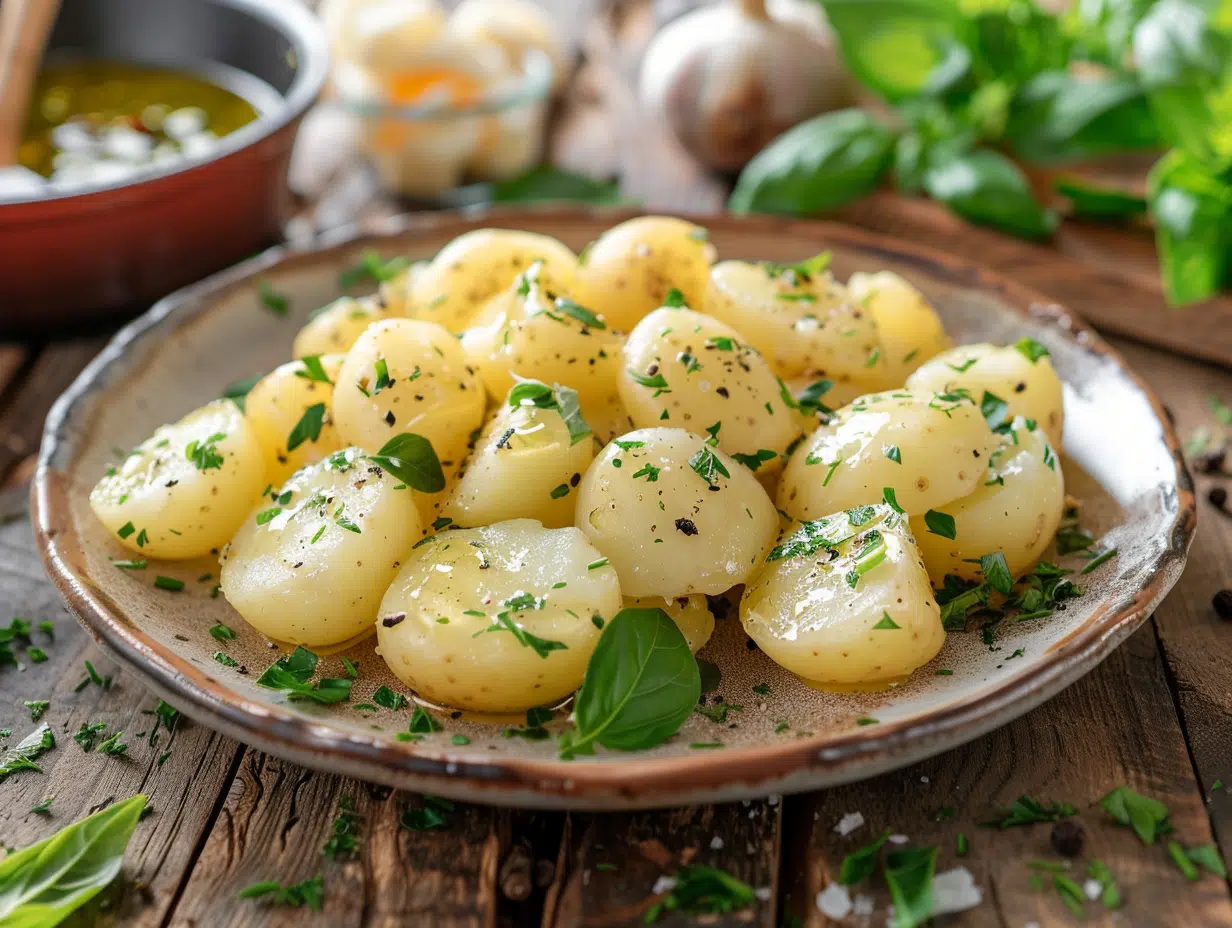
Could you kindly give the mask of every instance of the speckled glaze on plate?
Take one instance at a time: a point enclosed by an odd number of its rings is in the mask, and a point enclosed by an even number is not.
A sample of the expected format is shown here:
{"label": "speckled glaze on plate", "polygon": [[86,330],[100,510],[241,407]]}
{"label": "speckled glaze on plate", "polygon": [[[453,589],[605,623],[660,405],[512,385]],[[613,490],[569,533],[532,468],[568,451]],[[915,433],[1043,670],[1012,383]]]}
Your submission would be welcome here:
{"label": "speckled glaze on plate", "polygon": [[[557,760],[553,741],[503,736],[504,726],[442,715],[446,730],[415,743],[398,742],[410,711],[356,711],[380,684],[397,685],[367,640],[342,652],[361,666],[350,703],[327,707],[290,703],[253,681],[278,654],[198,577],[218,570],[209,562],[151,564],[146,572],[118,570],[109,558],[130,557],[91,516],[87,494],[119,448],[131,448],[161,424],[218,395],[224,385],[288,360],[293,336],[309,311],[336,296],[337,275],[366,249],[424,259],[460,232],[489,225],[546,232],[578,250],[607,227],[635,213],[550,209],[410,217],[342,235],[309,250],[275,249],[167,298],[119,334],[58,402],[47,421],[33,492],[36,531],[47,569],[81,623],[160,695],[192,717],[239,740],[310,767],[467,801],[531,807],[626,809],[711,802],[805,790],[865,778],[959,745],[1032,709],[1090,670],[1140,625],[1180,575],[1196,523],[1194,496],[1174,433],[1155,397],[1092,330],[1055,304],[973,264],[832,223],[700,217],[721,257],[794,261],[828,247],[840,278],[856,270],[891,269],[914,281],[936,305],[955,341],[1013,342],[1026,334],[1046,345],[1065,384],[1064,464],[1069,492],[1083,499],[1083,524],[1120,554],[1081,581],[1086,593],[1049,619],[1003,625],[991,649],[978,633],[950,634],[940,655],[894,691],[825,694],[809,689],[758,651],[750,651],[734,610],[699,656],[720,666],[722,698],[744,706],[723,725],[696,714],[670,742],[644,753],[609,752],[567,763]],[[260,278],[291,297],[291,314],[283,319],[262,308],[255,283]],[[155,573],[184,579],[186,591],[176,594],[152,587]],[[206,630],[220,620],[234,627],[239,638],[220,644]],[[321,658],[322,676],[342,676],[340,654]],[[211,657],[221,647],[248,671],[224,667]],[[723,742],[722,749],[698,750],[689,744]],[[450,742],[458,732],[471,739],[464,747]],[[768,682],[770,696],[751,691]]]}

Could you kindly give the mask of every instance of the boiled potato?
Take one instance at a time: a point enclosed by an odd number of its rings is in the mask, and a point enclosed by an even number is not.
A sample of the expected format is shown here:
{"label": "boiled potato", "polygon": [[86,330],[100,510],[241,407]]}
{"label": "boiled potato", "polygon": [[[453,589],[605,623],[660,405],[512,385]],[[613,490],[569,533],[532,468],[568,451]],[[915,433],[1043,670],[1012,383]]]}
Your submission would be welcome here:
{"label": "boiled potato", "polygon": [[1031,339],[1025,338],[1014,345],[1002,347],[984,343],[960,346],[935,357],[912,374],[907,381],[908,389],[943,392],[966,389],[978,404],[986,392],[1007,402],[1009,416],[1021,415],[1039,422],[1055,448],[1061,446],[1063,427],[1063,400],[1061,383],[1043,346]]}
{"label": "boiled potato", "polygon": [[389,319],[369,327],[348,353],[336,380],[332,413],[341,440],[375,453],[386,441],[403,432],[420,434],[431,442],[443,469],[447,471],[463,460],[471,431],[482,424],[486,401],[484,388],[471,372],[455,337],[436,324],[416,320]]}
{"label": "boiled potato", "polygon": [[624,608],[651,609],[661,609],[673,620],[685,638],[691,651],[695,654],[708,642],[716,625],[705,595],[696,594],[667,599],[660,597],[624,597]]}
{"label": "boiled potato", "polygon": [[967,395],[901,391],[868,395],[837,412],[832,423],[818,428],[791,456],[779,485],[778,506],[796,520],[816,519],[845,508],[880,502],[887,487],[893,488],[899,505],[912,515],[939,507],[973,491],[979,485],[997,441],[980,410]]}
{"label": "boiled potato", "polygon": [[909,375],[928,360],[949,348],[950,342],[939,316],[921,292],[900,276],[889,270],[875,273],[854,273],[848,280],[847,288],[851,300],[867,309],[875,321],[880,340],[881,357],[891,386],[902,386]]}
{"label": "boiled potato", "polygon": [[588,401],[611,395],[615,390],[621,362],[620,352],[625,337],[609,328],[602,318],[569,298],[558,295],[550,282],[544,279],[542,262],[536,262],[484,307],[474,325],[462,334],[461,347],[494,398],[502,400],[519,378],[566,384]]}
{"label": "boiled potato", "polygon": [[477,526],[521,518],[534,518],[550,529],[573,525],[577,487],[595,454],[593,435],[580,414],[575,393],[567,388],[552,388],[534,381],[514,390],[493,419],[487,424],[458,484],[443,508],[443,515],[459,526]]}
{"label": "boiled potato", "polygon": [[176,423],[162,426],[97,483],[90,495],[90,504],[97,517],[125,546],[150,558],[185,559],[205,555],[225,543],[236,531],[266,484],[264,452],[254,430],[231,400],[218,400],[188,414]]}
{"label": "boiled potato", "polygon": [[1001,551],[1012,576],[1018,577],[1035,564],[1054,537],[1064,510],[1064,481],[1059,462],[1041,426],[1018,416],[1005,434],[999,435],[1000,445],[991,455],[989,465],[980,484],[973,492],[939,509],[954,518],[955,536],[952,540],[929,531],[922,517],[913,515],[911,522],[932,581],[940,588],[947,573],[971,580],[981,580],[980,557]]}
{"label": "boiled potato", "polygon": [[700,308],[705,298],[710,259],[705,229],[683,219],[659,216],[645,216],[626,221],[606,231],[588,249],[578,271],[574,294],[579,302],[602,315],[611,327],[629,331],[647,314],[664,304],[670,289],[680,290],[688,305]]}
{"label": "boiled potato", "polygon": [[621,610],[621,593],[616,573],[576,528],[546,529],[534,520],[520,519],[479,528],[444,531],[415,549],[384,596],[377,625],[379,652],[396,676],[420,695],[434,702],[482,712],[513,712],[556,703],[580,686],[603,623]]}
{"label": "boiled potato", "polygon": [[[336,432],[329,411],[333,388],[344,354],[321,356],[314,361],[297,360],[281,365],[257,383],[246,397],[246,416],[265,452],[267,481],[280,484],[303,465],[318,460],[343,447]],[[296,443],[295,449],[288,450],[289,443]]]}
{"label": "boiled potato", "polygon": [[348,297],[342,297],[311,315],[309,321],[296,336],[293,345],[293,357],[299,358],[346,352],[351,348],[368,326],[391,316],[372,298],[355,299]]}
{"label": "boiled potato", "polygon": [[783,379],[807,377],[814,381],[825,377],[837,383],[856,381],[864,393],[902,384],[888,382],[875,317],[863,305],[850,298],[845,287],[823,269],[829,257],[824,255],[796,265],[725,261],[712,268],[705,311],[740,332],[765,357],[776,374]]}
{"label": "boiled potato", "polygon": [[390,316],[399,317],[410,317],[411,295],[416,277],[428,265],[428,261],[415,261],[388,280],[381,282],[376,300],[377,304]]}
{"label": "boiled potato", "polygon": [[778,457],[801,432],[785,391],[762,356],[732,328],[704,314],[684,308],[663,307],[646,316],[630,334],[623,351],[623,368],[618,383],[620,396],[634,423],[640,428],[663,426],[684,428],[699,434],[718,425],[718,443],[723,450],[750,462],[770,454],[760,465],[772,470],[780,465]]}
{"label": "boiled potato", "polygon": [[394,489],[403,482],[365,459],[361,450],[351,446],[299,471],[258,506],[222,553],[220,583],[226,598],[247,622],[270,639],[312,648],[341,644],[371,631],[382,596],[420,535],[419,519],[410,491]]}
{"label": "boiled potato", "polygon": [[480,229],[459,236],[443,247],[427,266],[416,273],[413,284],[411,313],[413,317],[437,323],[454,332],[461,332],[492,297],[508,288],[516,276],[536,261],[542,261],[548,276],[560,292],[569,293],[572,286],[577,259],[573,252],[553,237],[527,232],[502,229]]}
{"label": "boiled potato", "polygon": [[777,530],[777,513],[754,474],[699,436],[678,428],[638,429],[615,440],[598,455],[582,479],[576,507],[576,524],[616,568],[624,595],[674,597],[696,593],[719,594],[744,581],[757,564]]}
{"label": "boiled potato", "polygon": [[886,505],[876,505],[841,512],[801,525],[781,540],[760,570],[749,579],[739,607],[745,631],[771,659],[812,685],[877,687],[899,682],[938,653],[946,637],[925,567],[905,519]]}

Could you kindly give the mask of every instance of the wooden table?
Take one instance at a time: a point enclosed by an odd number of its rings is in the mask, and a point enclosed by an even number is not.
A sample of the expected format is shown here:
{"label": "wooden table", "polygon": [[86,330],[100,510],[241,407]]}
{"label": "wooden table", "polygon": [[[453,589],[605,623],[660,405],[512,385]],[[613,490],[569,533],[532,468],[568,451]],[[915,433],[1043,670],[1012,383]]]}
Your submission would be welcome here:
{"label": "wooden table", "polygon": [[[0,668],[0,725],[19,737],[33,726],[22,701],[43,699],[59,746],[40,760],[44,774],[21,773],[0,784],[0,842],[21,847],[114,800],[143,791],[154,809],[129,844],[122,878],[87,909],[87,919],[126,925],[256,925],[603,926],[640,924],[660,877],[691,861],[722,867],[761,890],[753,907],[723,916],[667,916],[665,925],[825,925],[814,898],[837,874],[842,857],[885,829],[940,848],[939,871],[963,863],[984,891],[984,903],[946,923],[1016,927],[1076,922],[1053,891],[1032,889],[1028,861],[1053,858],[1047,824],[998,831],[978,824],[1022,794],[1073,803],[1086,830],[1086,856],[1104,860],[1120,883],[1126,904],[1114,913],[1088,903],[1088,922],[1099,925],[1232,925],[1229,885],[1212,876],[1188,884],[1160,846],[1144,847],[1096,805],[1107,791],[1122,784],[1167,803],[1177,834],[1189,846],[1214,841],[1232,858],[1232,795],[1216,782],[1232,783],[1232,624],[1215,617],[1210,601],[1232,569],[1232,519],[1205,501],[1205,490],[1219,478],[1200,477],[1201,517],[1187,572],[1150,621],[1095,671],[1029,715],[960,749],[861,784],[779,799],[640,814],[572,815],[459,806],[443,831],[407,831],[397,820],[421,798],[287,764],[181,718],[170,743],[165,731],[150,745],[155,698],[97,647],[65,612],[38,561],[24,509],[24,486],[48,406],[106,340],[94,335],[38,344],[0,344],[0,542],[0,614],[54,621],[54,643],[34,634],[50,660],[24,669]],[[1135,283],[1151,269],[1135,257],[1129,275],[1086,270],[1049,252],[938,219],[927,205],[880,198],[846,211],[845,218],[870,227],[917,234],[1024,278],[1081,311],[1083,301],[1111,319],[1110,307],[1141,298]],[[657,208],[712,208],[722,201],[723,184],[698,172],[665,140],[640,131],[636,142],[622,138],[616,165],[631,193]],[[1207,395],[1232,397],[1229,372],[1113,337],[1111,341],[1169,404],[1183,435],[1212,422]],[[553,150],[577,166],[598,106],[630,112],[610,72],[621,56],[590,47],[590,62],[565,113]],[[326,894],[322,913],[238,899],[237,891],[258,880],[298,881],[322,873]],[[341,797],[351,797],[363,823],[357,860],[329,861],[320,854]],[[71,737],[86,720],[125,730],[130,747],[124,758],[82,753]],[[115,682],[77,690],[86,659]],[[833,830],[841,816],[859,811],[866,824],[845,838]],[[888,894],[875,880],[876,916],[867,924],[883,924]],[[49,793],[56,796],[49,816],[26,811]],[[957,861],[957,835],[970,840],[970,854]],[[598,103],[591,80],[607,89]]]}

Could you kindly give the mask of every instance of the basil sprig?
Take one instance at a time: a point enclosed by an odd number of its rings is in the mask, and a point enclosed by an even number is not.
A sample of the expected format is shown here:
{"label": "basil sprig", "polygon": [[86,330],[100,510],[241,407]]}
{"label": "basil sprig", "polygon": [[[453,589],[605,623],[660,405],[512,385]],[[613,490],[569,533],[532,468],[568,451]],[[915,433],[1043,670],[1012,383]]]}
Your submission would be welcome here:
{"label": "basil sprig", "polygon": [[346,701],[350,696],[352,680],[323,678],[313,685],[308,682],[314,674],[319,657],[309,649],[299,645],[293,652],[280,658],[266,670],[256,682],[259,686],[284,692],[291,700],[306,699],[322,704],[332,704]]}
{"label": "basil sprig", "polygon": [[120,871],[126,846],[146,804],[146,797],[139,794],[109,806],[35,844],[9,854],[0,863],[0,924],[56,925],[95,896],[113,880]]}
{"label": "basil sprig", "polygon": [[521,380],[511,390],[508,396],[508,405],[515,408],[525,405],[530,405],[544,409],[557,409],[569,432],[571,445],[575,444],[594,433],[583,417],[577,391],[570,387],[558,384],[551,386],[536,380]]}
{"label": "basil sprig", "polygon": [[403,433],[391,439],[383,445],[376,455],[371,455],[368,459],[414,489],[424,493],[436,493],[445,487],[445,479],[441,465],[429,439],[414,433]]}
{"label": "basil sprig", "polygon": [[575,701],[575,729],[562,736],[559,747],[562,760],[593,753],[595,743],[611,749],[636,750],[652,748],[675,734],[692,712],[702,692],[699,668],[680,629],[662,609],[623,609],[607,623],[588,664],[585,677]]}

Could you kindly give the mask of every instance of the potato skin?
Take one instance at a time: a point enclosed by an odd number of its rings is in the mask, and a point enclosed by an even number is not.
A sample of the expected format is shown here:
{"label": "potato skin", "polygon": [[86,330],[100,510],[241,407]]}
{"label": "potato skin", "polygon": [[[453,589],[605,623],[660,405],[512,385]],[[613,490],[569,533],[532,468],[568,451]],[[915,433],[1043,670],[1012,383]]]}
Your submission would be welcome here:
{"label": "potato skin", "polygon": [[348,352],[369,325],[391,317],[374,299],[342,297],[317,312],[296,336],[293,345],[293,357],[298,359],[313,355],[323,355]]}
{"label": "potato skin", "polygon": [[880,343],[881,357],[889,383],[887,387],[902,386],[909,375],[927,361],[950,347],[950,340],[936,311],[918,289],[893,271],[882,271],[874,273],[856,273],[851,275],[847,285],[850,298],[856,303],[865,307],[875,321]]}
{"label": "potato skin", "polygon": [[558,409],[545,409],[530,405],[511,407],[506,400],[486,427],[453,493],[443,507],[443,514],[459,526],[476,526],[522,518],[535,519],[549,529],[573,526],[578,484],[595,455],[595,442],[591,434],[574,441]]}
{"label": "potato skin", "polygon": [[[582,479],[576,509],[576,524],[616,568],[624,595],[674,597],[696,593],[719,594],[744,581],[757,564],[777,529],[778,518],[773,506],[754,474],[700,437],[682,429],[657,428],[634,431],[615,440],[598,455]],[[712,485],[688,463],[701,454],[706,462],[711,455],[730,475],[715,473]]]}
{"label": "potato skin", "polygon": [[[259,381],[248,394],[245,404],[245,414],[265,452],[267,481],[280,484],[301,467],[341,449],[343,445],[334,427],[329,409],[333,393],[333,384],[306,379],[307,367],[298,359],[279,366]],[[310,407],[322,403],[326,406],[325,418],[315,441],[310,438],[291,451],[286,450],[290,435]],[[320,356],[321,367],[332,382],[336,379],[345,356],[341,354]]]}
{"label": "potato skin", "polygon": [[[785,399],[786,392],[762,356],[732,328],[704,314],[687,309],[663,307],[647,315],[630,333],[623,352],[623,367],[618,382],[620,397],[636,427],[644,429],[662,426],[685,428],[700,435],[719,422],[718,445],[729,454],[753,455],[764,449],[780,456],[801,431],[800,424]],[[769,470],[781,466],[777,457],[762,464]]]}
{"label": "potato skin", "polygon": [[662,305],[671,289],[680,289],[688,306],[701,307],[705,298],[709,268],[709,249],[703,228],[683,219],[660,216],[645,216],[628,220],[604,232],[585,252],[585,259],[577,271],[575,295],[579,302],[604,316],[614,328],[629,331],[646,315]]}
{"label": "potato skin", "polygon": [[1047,354],[1034,361],[1016,347],[981,343],[960,346],[939,355],[923,365],[907,379],[908,389],[944,391],[959,388],[967,389],[978,404],[986,391],[1006,401],[1011,416],[1021,415],[1040,423],[1055,448],[1061,448],[1064,416],[1062,384]]}
{"label": "potato skin", "polygon": [[597,317],[597,325],[588,322],[587,309],[564,298],[542,272],[538,262],[514,280],[510,287],[492,298],[461,337],[461,346],[493,398],[501,401],[520,378],[569,385],[587,402],[612,395],[616,389],[625,335],[609,327],[602,317]]}
{"label": "potato skin", "polygon": [[[581,684],[589,658],[599,640],[601,620],[615,616],[622,606],[618,577],[576,528],[546,529],[532,520],[520,519],[478,528],[445,531],[416,547],[384,596],[377,625],[378,651],[397,677],[424,698],[442,704],[483,712],[513,712],[557,703]],[[532,647],[523,646],[508,628],[490,631],[502,612],[524,632],[565,646],[540,654]]]}
{"label": "potato skin", "polygon": [[651,609],[656,608],[661,609],[674,621],[686,640],[692,653],[696,654],[708,641],[712,635],[715,627],[715,619],[704,595],[695,594],[687,596],[665,599],[661,597],[625,597],[623,608]]}
{"label": "potato skin", "polygon": [[[237,529],[266,484],[265,457],[255,432],[233,401],[217,400],[193,411],[175,423],[162,426],[97,483],[90,495],[90,504],[97,518],[124,546],[147,557],[162,559],[186,559],[204,555],[221,547]],[[203,449],[195,459],[189,452],[195,447]]]}
{"label": "potato skin", "polygon": [[[375,453],[387,440],[403,432],[419,434],[430,440],[443,468],[448,471],[463,460],[471,432],[482,424],[486,401],[485,391],[470,369],[455,337],[438,325],[417,320],[389,319],[369,327],[349,352],[338,375],[333,398],[333,418],[342,441]],[[378,390],[380,360],[394,383]]]}
{"label": "potato skin", "polygon": [[[796,520],[816,519],[841,509],[881,502],[886,486],[894,489],[898,504],[913,515],[937,508],[973,491],[982,479],[990,454],[999,444],[978,407],[968,398],[900,390],[865,396],[838,411],[831,424],[820,426],[793,454],[784,471],[777,496],[778,506]],[[897,448],[901,463],[891,458],[893,448]]]}
{"label": "potato skin", "polygon": [[978,558],[997,551],[1003,553],[1012,576],[1019,577],[1038,561],[1056,534],[1065,506],[1064,480],[1059,461],[1042,427],[1017,416],[1011,426],[1011,433],[999,437],[999,447],[990,457],[990,465],[981,483],[972,493],[940,508],[955,518],[955,538],[951,540],[929,532],[921,516],[912,517],[912,526],[934,585],[940,588],[947,573],[969,580],[982,580]]}
{"label": "potato skin", "polygon": [[[814,685],[878,687],[897,683],[937,655],[946,637],[927,573],[905,518],[883,505],[864,508],[856,533],[830,550],[824,548],[767,561],[750,579],[741,599],[740,616],[746,632],[772,660]],[[884,557],[851,585],[848,577],[856,567],[856,555],[872,532],[879,533],[885,547]],[[851,522],[847,513],[835,513],[825,519]]]}
{"label": "potato skin", "polygon": [[359,448],[347,448],[301,470],[255,508],[222,553],[220,583],[224,595],[245,620],[271,639],[314,648],[340,644],[370,631],[382,596],[421,532],[411,491],[394,489],[402,482],[365,459]]}
{"label": "potato skin", "polygon": [[442,325],[451,332],[461,333],[492,297],[508,288],[516,276],[537,261],[542,261],[548,275],[560,291],[567,293],[572,289],[577,260],[573,252],[560,242],[548,236],[522,231],[490,228],[471,231],[455,238],[441,249],[426,267],[418,268],[411,282],[410,313],[412,317]]}
{"label": "potato skin", "polygon": [[896,385],[887,381],[881,355],[879,334],[873,315],[862,304],[851,299],[845,287],[824,270],[808,275],[789,267],[742,261],[723,261],[711,270],[705,311],[738,331],[768,360],[776,375],[786,380],[801,377],[813,380],[828,378],[839,384],[854,380],[867,384],[861,393]]}

